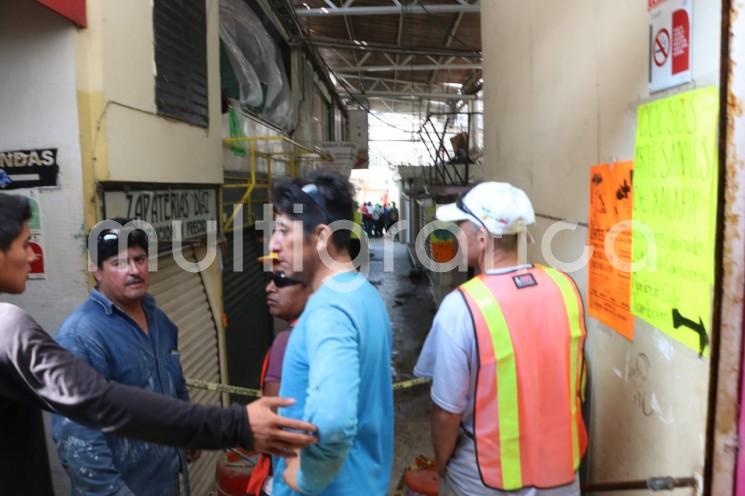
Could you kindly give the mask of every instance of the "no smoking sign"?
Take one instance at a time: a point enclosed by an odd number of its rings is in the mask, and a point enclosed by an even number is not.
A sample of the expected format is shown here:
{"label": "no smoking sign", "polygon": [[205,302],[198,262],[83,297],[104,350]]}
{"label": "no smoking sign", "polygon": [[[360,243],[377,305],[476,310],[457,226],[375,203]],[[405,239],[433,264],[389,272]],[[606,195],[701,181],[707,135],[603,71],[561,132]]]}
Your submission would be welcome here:
{"label": "no smoking sign", "polygon": [[663,0],[655,2],[650,11],[650,35],[649,68],[650,74],[649,83],[651,92],[659,91],[683,84],[691,81],[690,58],[691,32],[691,0]]}
{"label": "no smoking sign", "polygon": [[657,67],[663,67],[667,61],[670,51],[670,37],[668,29],[663,28],[657,32],[655,36],[653,48],[653,61]]}

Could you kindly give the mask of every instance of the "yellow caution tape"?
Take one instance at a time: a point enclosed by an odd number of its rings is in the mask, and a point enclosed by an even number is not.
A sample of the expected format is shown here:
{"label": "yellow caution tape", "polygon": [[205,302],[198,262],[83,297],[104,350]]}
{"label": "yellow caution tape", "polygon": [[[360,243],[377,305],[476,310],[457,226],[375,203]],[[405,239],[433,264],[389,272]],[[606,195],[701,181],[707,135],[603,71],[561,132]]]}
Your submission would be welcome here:
{"label": "yellow caution tape", "polygon": [[201,389],[216,392],[233,394],[250,397],[260,397],[261,393],[259,390],[215,383],[187,378],[186,381],[187,386],[194,389]]}
{"label": "yellow caution tape", "polygon": [[[186,381],[187,386],[194,389],[199,389],[222,393],[232,394],[249,397],[261,397],[260,390],[235,386],[209,382],[195,379],[187,378]],[[418,385],[427,384],[432,381],[428,378],[417,378],[404,381],[397,382],[393,384],[393,391],[412,388]]]}
{"label": "yellow caution tape", "polygon": [[408,389],[418,385],[427,384],[431,382],[431,378],[416,378],[408,380],[397,382],[393,384],[393,390],[395,391],[397,390]]}

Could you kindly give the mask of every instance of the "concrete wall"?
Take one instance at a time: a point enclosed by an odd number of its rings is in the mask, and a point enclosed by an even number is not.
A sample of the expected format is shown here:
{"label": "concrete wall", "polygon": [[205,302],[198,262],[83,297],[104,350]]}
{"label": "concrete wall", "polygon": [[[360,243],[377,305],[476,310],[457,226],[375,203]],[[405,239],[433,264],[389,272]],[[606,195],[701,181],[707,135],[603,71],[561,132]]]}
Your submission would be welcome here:
{"label": "concrete wall", "polygon": [[[88,289],[84,250],[83,203],[80,149],[78,135],[78,112],[76,101],[75,55],[74,42],[75,29],[71,23],[35,2],[24,0],[8,0],[0,3],[0,63],[2,84],[0,94],[0,151],[39,148],[57,148],[60,168],[59,187],[36,190],[39,199],[47,275],[46,280],[29,280],[26,293],[18,296],[0,295],[0,300],[17,304],[26,310],[51,334],[55,334],[64,317],[85,299]],[[54,445],[50,441],[49,446],[53,480],[59,494],[67,494],[67,478],[58,462]],[[30,193],[24,190],[9,193]]]}
{"label": "concrete wall", "polygon": [[293,84],[297,84],[298,92],[298,100],[296,114],[296,127],[291,137],[302,144],[315,145],[329,138],[326,114],[328,110],[324,98],[321,94],[320,83],[310,63],[305,60],[304,56],[299,55],[299,62],[293,64],[293,70],[298,70],[292,78]]}
{"label": "concrete wall", "polygon": [[46,280],[29,281],[27,292],[19,297],[2,296],[3,300],[12,301],[28,309],[47,331],[54,333],[66,314],[82,301],[87,292],[83,232],[82,184],[77,112],[73,38],[75,29],[69,22],[36,3],[23,0],[10,0],[0,5],[0,64],[2,68],[2,90],[0,94],[0,128],[0,151],[39,148],[58,148],[59,173],[59,187],[37,189],[41,212],[47,275]]}
{"label": "concrete wall", "polygon": [[89,23],[92,30],[100,30],[100,35],[93,42],[89,50],[100,51],[102,92],[105,101],[104,114],[107,138],[107,168],[99,179],[123,181],[180,182],[197,183],[222,183],[221,145],[222,131],[220,100],[218,0],[206,0],[209,109],[209,125],[207,129],[158,116],[155,100],[154,38],[151,2],[122,2],[118,0],[103,0],[89,3]]}
{"label": "concrete wall", "polygon": [[[539,217],[533,232],[538,241],[553,217],[587,223],[589,166],[601,162],[633,159],[637,106],[651,99],[648,90],[648,43],[649,15],[645,1],[575,0],[556,2],[529,0],[522,2],[482,2],[485,96],[485,178],[509,181],[527,190]],[[709,362],[638,319],[635,323],[636,338],[632,343],[588,316],[588,355],[592,372],[589,469],[592,482],[626,480],[666,475],[682,477],[703,471]],[[672,90],[679,91],[718,83],[721,2],[705,0],[693,0],[692,57],[694,83]],[[559,236],[553,244],[555,256],[566,261],[577,259],[588,239],[585,225]],[[587,276],[584,270],[572,274],[585,293]],[[536,244],[532,248],[533,260],[541,260]]]}

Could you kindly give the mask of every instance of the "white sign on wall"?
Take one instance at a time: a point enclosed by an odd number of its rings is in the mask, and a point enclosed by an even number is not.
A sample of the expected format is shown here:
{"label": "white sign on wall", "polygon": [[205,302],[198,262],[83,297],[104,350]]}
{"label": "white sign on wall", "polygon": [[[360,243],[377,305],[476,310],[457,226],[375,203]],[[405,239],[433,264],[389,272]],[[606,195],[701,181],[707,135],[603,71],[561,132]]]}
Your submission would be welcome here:
{"label": "white sign on wall", "polygon": [[683,84],[691,81],[691,48],[692,0],[658,0],[649,2],[650,12],[650,43],[649,58],[650,76],[649,83],[650,92],[656,92]]}
{"label": "white sign on wall", "polygon": [[199,187],[180,187],[171,189],[163,187],[144,187],[140,185],[124,187],[120,185],[104,185],[104,207],[106,219],[118,218],[143,220],[149,223],[155,228],[160,242],[173,242],[173,221],[181,221],[182,240],[188,240],[207,236],[209,221],[219,221],[217,202],[217,188],[213,186]]}

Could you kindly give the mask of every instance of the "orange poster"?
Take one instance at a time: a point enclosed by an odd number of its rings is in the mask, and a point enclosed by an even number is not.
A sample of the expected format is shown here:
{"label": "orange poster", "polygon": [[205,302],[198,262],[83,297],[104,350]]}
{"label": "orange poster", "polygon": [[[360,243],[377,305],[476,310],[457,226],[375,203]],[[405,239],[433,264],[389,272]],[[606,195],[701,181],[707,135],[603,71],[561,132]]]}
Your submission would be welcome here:
{"label": "orange poster", "polygon": [[634,338],[633,317],[630,311],[630,274],[622,265],[631,263],[631,229],[615,229],[615,241],[606,248],[606,239],[612,228],[622,222],[632,220],[632,183],[633,161],[594,165],[590,174],[589,243],[593,250],[588,273],[589,277],[588,307],[590,315],[612,328],[630,340]]}

